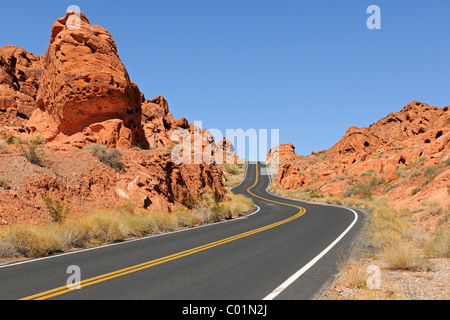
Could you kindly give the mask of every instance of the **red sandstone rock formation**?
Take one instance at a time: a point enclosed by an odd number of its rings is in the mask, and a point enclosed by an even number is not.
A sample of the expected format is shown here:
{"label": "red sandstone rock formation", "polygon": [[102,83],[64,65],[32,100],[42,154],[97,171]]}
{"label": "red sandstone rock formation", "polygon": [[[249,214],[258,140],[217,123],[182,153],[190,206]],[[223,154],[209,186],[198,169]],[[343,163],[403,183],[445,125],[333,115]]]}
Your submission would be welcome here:
{"label": "red sandstone rock formation", "polygon": [[29,53],[23,49],[20,49],[14,46],[5,46],[0,48],[0,112],[2,115],[0,118],[0,125],[7,126],[20,127],[28,120],[36,106],[36,98],[39,87],[39,80],[43,67],[43,57]]}
{"label": "red sandstone rock formation", "polygon": [[[84,15],[80,14],[80,29],[73,28],[72,21],[75,12],[68,12],[66,16],[53,24],[49,46],[44,59],[12,46],[0,47],[0,176],[8,187],[0,187],[0,225],[21,222],[45,223],[49,218],[40,193],[59,200],[72,198],[70,216],[88,214],[97,208],[113,208],[121,201],[130,201],[137,207],[152,210],[170,211],[181,205],[191,206],[198,195],[209,193],[225,197],[224,172],[213,160],[218,149],[211,134],[206,129],[200,130],[183,118],[177,120],[170,114],[167,101],[161,96],[148,101],[130,79],[126,69],[120,59],[112,36],[102,27],[92,25]],[[198,164],[174,163],[170,150],[180,141],[174,141],[173,134],[181,130],[186,139],[194,144],[195,138],[199,136],[202,151],[209,150],[213,161],[204,161],[203,157]],[[40,148],[41,167],[31,164],[20,154],[20,146],[6,144],[7,137],[20,137],[25,141],[40,134],[50,141]],[[93,143],[121,149],[125,170],[118,172],[102,163],[88,150],[78,150]],[[225,143],[225,150],[232,150],[230,143]]]}
{"label": "red sandstone rock formation", "polygon": [[128,148],[134,145],[145,145],[145,139],[141,124],[142,113],[139,88],[130,80],[127,70],[121,61],[114,41],[110,33],[100,26],[91,25],[88,19],[81,12],[80,28],[74,28],[67,22],[76,13],[68,12],[66,16],[54,23],[52,27],[50,44],[44,59],[44,67],[37,96],[37,107],[27,125],[29,132],[39,131],[49,140],[65,140],[68,136],[79,135],[74,139],[79,142],[84,136],[89,143],[96,139],[99,143],[108,143],[110,147]]}
{"label": "red sandstone rock formation", "polygon": [[[289,190],[300,189],[317,189],[324,194],[343,195],[345,191],[358,183],[369,185],[373,194],[386,197],[392,206],[416,208],[426,200],[437,199],[444,205],[450,204],[450,195],[448,191],[450,184],[450,167],[448,163],[450,144],[450,118],[449,107],[439,108],[416,101],[412,101],[399,112],[391,114],[367,128],[350,128],[342,139],[328,150],[315,153],[307,157],[295,155],[293,145],[280,146],[279,156],[281,165],[276,180],[278,186]],[[268,161],[274,157],[271,151],[268,157]]]}
{"label": "red sandstone rock formation", "polygon": [[266,160],[266,162],[275,162],[281,164],[298,157],[298,156],[295,152],[295,146],[292,144],[285,144],[276,147],[270,150]]}

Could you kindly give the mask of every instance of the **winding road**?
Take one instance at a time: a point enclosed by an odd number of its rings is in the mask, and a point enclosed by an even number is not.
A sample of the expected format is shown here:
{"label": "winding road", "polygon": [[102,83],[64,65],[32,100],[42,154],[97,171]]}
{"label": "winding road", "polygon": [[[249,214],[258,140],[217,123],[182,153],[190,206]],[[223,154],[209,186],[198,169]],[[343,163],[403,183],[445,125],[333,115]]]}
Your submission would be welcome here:
{"label": "winding road", "polygon": [[[0,267],[0,300],[45,300],[49,299],[86,300],[216,300],[308,300],[318,298],[337,272],[337,261],[350,250],[351,244],[362,225],[363,215],[351,209],[306,203],[280,198],[270,194],[266,191],[270,178],[262,173],[266,170],[264,163],[249,163],[245,178],[241,184],[233,189],[234,193],[244,194],[254,199],[258,211],[245,217],[211,225],[85,250],[34,260],[21,262]],[[70,266],[76,266],[80,272],[81,278],[78,289],[68,288],[66,284],[74,269]]]}

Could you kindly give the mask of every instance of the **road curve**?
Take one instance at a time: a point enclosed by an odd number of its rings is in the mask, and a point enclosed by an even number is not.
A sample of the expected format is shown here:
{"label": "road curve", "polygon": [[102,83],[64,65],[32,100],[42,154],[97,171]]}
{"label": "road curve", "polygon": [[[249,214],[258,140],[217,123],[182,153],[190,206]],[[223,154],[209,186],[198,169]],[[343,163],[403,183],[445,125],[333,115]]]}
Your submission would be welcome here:
{"label": "road curve", "polygon": [[[258,208],[258,212],[247,217],[207,226],[86,250],[0,267],[0,300],[28,299],[41,300],[112,300],[254,300],[271,299],[290,300],[307,300],[316,298],[337,272],[336,261],[348,251],[354,238],[362,224],[362,216],[355,211],[344,208],[304,203],[277,197],[266,192],[270,177],[262,174],[266,166],[260,163],[251,163],[247,168],[245,180],[232,192],[243,194],[253,198]],[[69,266],[77,266],[81,272],[81,282],[77,291],[67,287],[67,280],[71,275],[68,271]]]}

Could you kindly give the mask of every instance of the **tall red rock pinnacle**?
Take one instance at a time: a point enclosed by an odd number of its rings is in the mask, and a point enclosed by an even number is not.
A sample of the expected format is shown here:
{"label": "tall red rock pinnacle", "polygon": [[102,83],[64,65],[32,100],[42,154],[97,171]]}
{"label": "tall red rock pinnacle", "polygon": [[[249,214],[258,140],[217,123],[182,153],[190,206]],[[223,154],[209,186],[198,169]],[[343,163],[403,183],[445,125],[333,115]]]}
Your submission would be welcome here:
{"label": "tall red rock pinnacle", "polygon": [[52,25],[50,44],[44,57],[44,68],[37,97],[37,109],[33,114],[28,124],[28,128],[31,132],[38,131],[50,140],[59,140],[78,134],[77,141],[85,137],[90,141],[95,141],[115,147],[126,147],[145,144],[145,137],[141,122],[142,113],[141,104],[141,94],[137,85],[132,82],[124,65],[120,60],[114,39],[106,29],[91,24],[83,13],[72,11],[68,11],[65,17],[59,19]]}

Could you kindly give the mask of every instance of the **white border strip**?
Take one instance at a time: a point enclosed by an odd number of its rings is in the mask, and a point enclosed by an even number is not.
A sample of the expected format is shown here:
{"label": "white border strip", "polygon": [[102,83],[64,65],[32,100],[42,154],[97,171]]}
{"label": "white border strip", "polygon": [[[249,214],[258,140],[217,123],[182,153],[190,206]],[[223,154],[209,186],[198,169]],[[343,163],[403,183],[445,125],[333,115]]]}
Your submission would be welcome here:
{"label": "white border strip", "polygon": [[352,209],[344,208],[353,212],[355,216],[355,218],[353,222],[335,241],[317,256],[302,268],[293,275],[265,298],[263,300],[270,301],[268,300],[273,300],[287,288],[293,283],[297,280],[307,271],[312,267],[340,242],[344,237],[354,226],[357,222],[359,218],[357,212]]}

